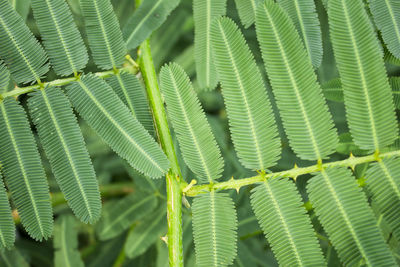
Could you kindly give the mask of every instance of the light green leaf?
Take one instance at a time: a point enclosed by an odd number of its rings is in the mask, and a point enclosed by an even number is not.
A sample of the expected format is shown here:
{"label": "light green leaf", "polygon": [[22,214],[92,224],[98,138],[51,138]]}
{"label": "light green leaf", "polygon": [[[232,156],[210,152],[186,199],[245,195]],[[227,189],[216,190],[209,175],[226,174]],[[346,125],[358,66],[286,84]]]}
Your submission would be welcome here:
{"label": "light green leaf", "polygon": [[74,217],[67,215],[63,215],[56,220],[54,231],[54,247],[55,251],[54,260],[54,265],[58,267],[83,267],[84,265],[79,252],[78,247],[78,235],[76,227],[77,227],[76,222]]}
{"label": "light green leaf", "polygon": [[102,69],[108,69],[120,67],[123,64],[125,56],[127,52],[125,43],[122,37],[122,33],[119,26],[118,20],[111,5],[110,0],[80,0],[81,7],[85,23],[86,33],[88,37],[89,44],[95,64]]}
{"label": "light green leaf", "polygon": [[232,200],[227,193],[217,193],[213,191],[209,193],[200,195],[194,198],[192,206],[193,216],[193,233],[195,245],[196,257],[197,265],[201,267],[208,267],[212,266],[216,267],[227,266],[231,264],[236,256],[237,228],[237,221],[235,208]]}
{"label": "light green leaf", "polygon": [[29,106],[33,121],[36,125],[39,136],[45,152],[49,160],[56,179],[69,205],[72,209],[75,215],[84,222],[94,223],[100,217],[101,209],[100,195],[95,173],[88,153],[76,118],[69,102],[65,95],[61,92],[60,88],[53,87],[35,91],[28,100]]}
{"label": "light green leaf", "polygon": [[249,27],[254,23],[255,19],[256,12],[257,6],[263,1],[261,0],[235,0],[235,2],[239,15],[241,21],[245,28]]}
{"label": "light green leaf", "polygon": [[212,90],[217,86],[218,80],[217,73],[214,65],[211,44],[211,29],[212,21],[220,16],[225,15],[226,11],[226,0],[193,0],[193,12],[195,31],[194,49],[197,77],[198,82],[201,89],[207,89]]}
{"label": "light green leaf", "polygon": [[30,10],[31,4],[31,0],[9,0],[10,3],[13,7],[19,14],[23,19],[25,22],[26,20]]}
{"label": "light green leaf", "polygon": [[22,255],[18,249],[15,248],[11,250],[6,250],[0,251],[0,266],[11,267],[17,267],[15,266],[22,267],[28,267],[30,266],[26,260]]}
{"label": "light green leaf", "polygon": [[14,245],[15,237],[15,227],[11,213],[11,210],[6,191],[4,187],[2,174],[0,172],[0,252],[5,248],[10,248]]}
{"label": "light green leaf", "polygon": [[329,7],[328,9],[331,34],[331,38],[344,90],[344,97],[348,124],[355,143],[362,149],[373,149],[377,151],[388,145],[392,144],[397,137],[398,133],[397,123],[395,118],[394,107],[387,76],[377,38],[375,34],[364,7],[362,0],[355,0],[351,1],[341,0],[329,0]]}
{"label": "light green leaf", "polygon": [[5,177],[6,183],[11,193],[12,200],[16,207],[21,218],[22,224],[32,238],[38,240],[46,239],[51,236],[53,226],[52,211],[48,186],[47,182],[35,141],[32,134],[25,112],[21,106],[12,98],[6,98],[0,104],[0,161],[2,165],[2,172]]}
{"label": "light green leaf", "polygon": [[67,87],[68,95],[74,107],[86,121],[111,148],[130,163],[130,165],[142,173],[150,177],[155,178],[161,177],[168,169],[169,163],[165,155],[159,146],[144,128],[131,114],[129,110],[107,84],[105,81],[91,74],[83,76],[78,82],[73,83]]}
{"label": "light green leaf", "polygon": [[394,266],[396,265],[388,247],[384,240],[371,209],[364,194],[358,186],[349,169],[335,167],[324,170],[309,181],[307,188],[308,195],[315,212],[327,233],[341,260],[344,265],[348,266],[364,264],[368,266]]}
{"label": "light green leaf", "polygon": [[2,58],[8,67],[14,80],[18,83],[26,83],[40,80],[41,76],[48,72],[49,66],[45,52],[39,43],[35,38],[20,16],[15,11],[8,1],[5,0],[0,2],[0,58]]}
{"label": "light green leaf", "polygon": [[386,221],[392,229],[393,233],[397,240],[400,240],[400,216],[399,218],[400,210],[400,159],[395,159],[386,159],[372,164],[366,175],[366,182],[374,200],[377,202],[379,209]]}
{"label": "light green leaf", "polygon": [[281,266],[326,266],[326,264],[314,232],[312,226],[310,219],[307,215],[300,196],[294,183],[286,179],[282,179],[274,178],[264,182],[252,190],[251,203],[255,214],[278,261]]}
{"label": "light green leaf", "polygon": [[143,41],[163,23],[169,15],[176,7],[179,4],[180,0],[147,0],[142,2],[142,3],[132,16],[124,27],[123,32],[128,49],[133,49],[140,45]]}
{"label": "light green leaf", "polygon": [[300,158],[310,160],[321,160],[333,152],[338,141],[332,118],[313,69],[310,59],[292,22],[288,16],[279,5],[270,0],[266,0],[264,4],[259,6],[256,18],[257,37],[259,41],[265,65],[273,90],[290,146]]}
{"label": "light green leaf", "polygon": [[211,33],[211,38],[216,67],[221,81],[223,94],[227,111],[232,139],[237,153],[241,163],[246,167],[250,169],[261,170],[265,170],[275,164],[279,157],[280,153],[280,142],[277,137],[278,133],[271,106],[264,86],[262,77],[251,52],[242,34],[235,23],[230,18],[222,18],[214,21]]}
{"label": "light green leaf", "polygon": [[389,50],[396,58],[400,59],[400,2],[396,0],[369,0],[369,6],[375,22],[378,28],[382,32],[382,37]]}
{"label": "light green leaf", "polygon": [[32,0],[32,7],[34,16],[43,40],[44,45],[50,59],[50,61],[55,71],[58,75],[65,76],[75,73],[75,74],[83,69],[88,61],[87,51],[80,34],[75,24],[70,10],[65,0]]}
{"label": "light green leaf", "polygon": [[189,78],[183,69],[175,63],[163,67],[160,74],[161,88],[165,98],[168,113],[174,127],[184,159],[189,168],[196,174],[202,183],[210,183],[220,178],[223,170],[224,163],[221,154],[203,110]]}
{"label": "light green leaf", "polygon": [[321,65],[323,53],[322,42],[322,37],[319,19],[317,14],[315,5],[314,0],[279,0],[278,2],[287,13],[294,23],[303,41],[304,45],[311,60],[313,66],[317,68]]}
{"label": "light green leaf", "polygon": [[118,201],[104,207],[101,219],[97,225],[96,230],[98,235],[101,240],[106,240],[117,236],[125,230],[129,228],[134,222],[142,218],[146,215],[150,213],[156,208],[157,200],[156,196],[154,194],[150,193],[135,192],[125,197]]}

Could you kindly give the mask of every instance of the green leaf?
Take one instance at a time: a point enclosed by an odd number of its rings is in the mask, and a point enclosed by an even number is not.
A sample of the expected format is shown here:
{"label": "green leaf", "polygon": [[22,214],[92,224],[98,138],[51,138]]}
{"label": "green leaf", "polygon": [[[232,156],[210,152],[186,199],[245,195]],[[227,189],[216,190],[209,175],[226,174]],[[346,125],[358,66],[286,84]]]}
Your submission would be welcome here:
{"label": "green leaf", "polygon": [[136,48],[138,46],[156,30],[167,18],[172,11],[176,8],[180,1],[181,0],[147,0],[142,2],[142,3],[132,16],[124,27],[123,32],[127,46],[129,50]]}
{"label": "green leaf", "polygon": [[10,248],[14,245],[15,237],[15,227],[11,213],[10,205],[8,201],[8,197],[4,186],[1,173],[0,174],[0,251],[5,248]]}
{"label": "green leaf", "polygon": [[386,221],[392,229],[397,240],[400,240],[400,217],[398,216],[400,213],[400,159],[395,159],[385,159],[372,164],[365,177],[368,188],[372,193],[372,197],[377,203],[380,211]]}
{"label": "green leaf", "polygon": [[336,167],[324,170],[309,181],[307,188],[308,195],[315,212],[323,226],[344,265],[349,266],[363,264],[370,266],[394,266],[396,265],[388,247],[385,242],[378,226],[375,218],[364,194],[358,186],[356,181],[352,175],[350,170]]}
{"label": "green leaf", "polygon": [[400,77],[390,77],[389,80],[390,85],[392,89],[393,98],[396,109],[400,109]]}
{"label": "green leaf", "polygon": [[249,27],[254,23],[255,19],[256,12],[257,6],[263,1],[261,0],[235,0],[235,2],[239,15],[241,21],[245,28]]}
{"label": "green leaf", "polygon": [[77,227],[76,222],[74,217],[67,215],[63,215],[56,220],[54,231],[54,248],[55,252],[54,259],[54,266],[61,267],[83,267],[84,265],[79,252],[78,247],[78,238]]}
{"label": "green leaf", "polygon": [[160,147],[138,121],[131,114],[129,110],[107,84],[101,79],[91,74],[83,76],[79,81],[71,84],[67,87],[68,95],[74,107],[87,122],[108,145],[116,152],[130,163],[130,165],[142,173],[153,178],[161,177],[167,170],[169,166],[169,162]]}
{"label": "green leaf", "polygon": [[58,75],[65,76],[75,73],[75,74],[83,69],[88,61],[88,56],[87,51],[80,34],[75,24],[70,10],[65,0],[32,0],[32,4],[33,14],[39,29],[46,50],[49,56],[51,64]]}
{"label": "green leaf", "polygon": [[322,90],[324,95],[326,99],[333,101],[340,102],[344,102],[343,90],[342,85],[340,78],[336,78],[331,80],[330,80],[322,84],[321,85]]}
{"label": "green leaf", "polygon": [[139,223],[129,234],[126,241],[125,246],[125,252],[128,258],[134,258],[143,254],[147,249],[164,235],[166,234],[167,230],[167,223],[166,219],[167,217],[165,205],[163,205],[154,212],[149,214],[142,220]]}
{"label": "green leaf", "polygon": [[377,27],[382,33],[382,37],[388,49],[396,58],[400,59],[400,3],[396,0],[370,0],[369,5],[370,9]]}
{"label": "green leaf", "polygon": [[251,52],[242,34],[235,23],[230,18],[222,18],[214,21],[211,33],[211,38],[215,63],[222,86],[222,90],[228,115],[231,134],[234,145],[241,163],[249,169],[264,170],[275,164],[279,157],[280,153],[280,142],[278,138],[278,133],[271,106],[264,86],[262,77]]}
{"label": "green leaf", "polygon": [[209,193],[200,195],[195,197],[192,205],[193,219],[193,232],[195,247],[197,265],[201,267],[208,267],[212,266],[216,267],[227,266],[233,263],[234,258],[236,257],[237,225],[236,211],[232,200],[227,193],[217,193],[213,191]]}
{"label": "green leaf", "polygon": [[117,18],[113,10],[110,0],[80,0],[81,7],[85,23],[86,33],[88,37],[89,44],[95,64],[102,69],[107,69],[116,68],[122,65],[127,52],[125,42],[124,42]]}
{"label": "green leaf", "polygon": [[96,230],[98,235],[101,240],[105,240],[110,239],[117,236],[127,229],[136,221],[142,218],[151,212],[156,208],[157,200],[156,196],[154,194],[150,193],[135,192],[127,196],[116,202],[106,206],[104,208],[101,219],[97,225]]}
{"label": "green leaf", "polygon": [[153,133],[154,132],[153,121],[150,111],[146,94],[145,90],[140,83],[140,81],[133,75],[127,72],[122,72],[107,79],[107,82],[117,94],[119,97],[129,109],[131,112],[144,127],[148,132]]}
{"label": "green leaf", "polygon": [[329,6],[328,10],[332,42],[344,90],[344,97],[348,124],[352,135],[356,145],[363,149],[373,149],[378,151],[382,148],[393,143],[398,134],[398,130],[394,110],[393,102],[381,52],[377,39],[364,7],[362,0],[344,1],[346,0],[329,0]]}
{"label": "green leaf", "polygon": [[35,38],[20,16],[15,11],[8,1],[4,0],[0,2],[0,58],[2,58],[8,67],[14,80],[18,83],[26,83],[40,80],[41,76],[48,72],[49,66],[45,52],[39,43]]}
{"label": "green leaf", "polygon": [[6,66],[5,66],[3,61],[0,60],[0,94],[6,92],[9,84],[10,75],[8,70]]}
{"label": "green leaf", "polygon": [[46,239],[51,236],[53,226],[52,211],[48,186],[45,174],[40,159],[36,144],[34,139],[24,109],[12,98],[6,98],[0,104],[0,161],[2,165],[2,172],[5,177],[6,184],[10,191],[13,202],[15,205],[21,218],[21,221],[28,233],[33,239],[39,240]]}
{"label": "green leaf", "polygon": [[30,266],[18,249],[15,248],[11,250],[4,250],[0,251],[0,266],[11,267],[17,267],[15,266],[22,267],[28,267]]}
{"label": "green leaf", "polygon": [[9,0],[10,3],[13,7],[19,14],[23,19],[25,22],[27,18],[30,10],[31,4],[31,0]]}
{"label": "green leaf", "polygon": [[69,205],[72,209],[75,215],[84,222],[94,223],[100,217],[101,209],[100,195],[95,173],[88,153],[76,118],[73,112],[69,101],[59,88],[54,87],[35,91],[28,100],[29,106],[34,124],[36,125],[38,133],[46,155],[49,160],[55,177]]}
{"label": "green leaf", "polygon": [[322,41],[322,37],[319,19],[317,14],[315,5],[314,0],[279,0],[278,2],[282,8],[286,11],[294,23],[296,28],[302,39],[307,52],[311,60],[313,66],[317,68],[321,65],[323,53]]}
{"label": "green leaf", "polygon": [[332,118],[313,69],[310,59],[292,22],[288,16],[279,5],[270,0],[266,0],[264,4],[259,6],[256,18],[256,29],[265,65],[273,90],[290,146],[300,158],[310,160],[320,160],[333,153],[337,143],[337,134],[333,124]]}
{"label": "green leaf", "polygon": [[226,11],[226,0],[193,0],[193,14],[195,31],[194,48],[197,77],[198,82],[201,89],[207,89],[212,90],[217,86],[218,80],[217,74],[213,60],[212,48],[211,47],[211,29],[212,21],[220,16],[225,15]]}
{"label": "green leaf", "polygon": [[196,174],[202,183],[211,183],[215,180],[220,178],[223,170],[224,164],[220,151],[200,103],[188,76],[182,68],[175,63],[163,67],[160,73],[161,87],[167,106],[168,114],[171,120],[178,138],[180,148],[184,159],[189,168]]}
{"label": "green leaf", "polygon": [[274,178],[264,182],[252,190],[251,203],[255,214],[278,261],[281,266],[327,266],[324,259],[309,218],[304,207],[300,196],[294,183],[286,179],[282,179]]}

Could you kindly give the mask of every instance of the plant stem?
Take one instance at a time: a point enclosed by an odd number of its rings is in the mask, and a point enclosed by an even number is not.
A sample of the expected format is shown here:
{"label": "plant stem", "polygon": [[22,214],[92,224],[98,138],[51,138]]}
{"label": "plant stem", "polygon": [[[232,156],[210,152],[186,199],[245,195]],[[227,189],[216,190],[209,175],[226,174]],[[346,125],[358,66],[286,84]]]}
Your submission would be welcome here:
{"label": "plant stem", "polygon": [[[37,84],[29,86],[23,87],[16,87],[11,91],[0,94],[0,100],[9,97],[17,97],[20,95],[28,93],[34,91],[35,89],[39,89],[43,86],[44,87],[49,86],[51,87],[68,85],[68,84],[78,80],[79,78],[79,74],[78,76],[59,79],[48,82],[44,82],[41,84]],[[127,71],[133,74],[137,74],[138,70],[136,63],[129,58],[129,60],[127,60],[123,67],[119,68],[120,69],[98,72],[93,74],[104,79],[116,74],[122,71]]]}
{"label": "plant stem", "polygon": [[185,195],[193,197],[199,194],[206,193],[215,190],[235,189],[238,191],[241,187],[265,181],[266,179],[270,179],[281,177],[288,177],[292,178],[296,180],[298,176],[312,173],[319,172],[324,169],[335,167],[349,167],[353,168],[359,164],[377,161],[387,158],[400,156],[400,150],[378,154],[374,154],[366,156],[360,157],[355,157],[351,155],[349,158],[344,160],[326,163],[313,165],[308,167],[304,167],[300,168],[296,166],[292,169],[275,173],[261,174],[252,177],[241,179],[236,180],[232,177],[229,181],[217,183],[194,186],[189,189],[185,191]]}
{"label": "plant stem", "polygon": [[182,226],[182,193],[180,185],[181,173],[169,128],[163,100],[159,88],[156,74],[151,54],[150,43],[148,39],[141,44],[139,51],[139,61],[140,69],[144,79],[150,105],[152,112],[157,134],[162,147],[168,158],[171,165],[171,169],[166,176],[167,196],[168,239],[169,259],[169,267],[178,267],[183,266]]}

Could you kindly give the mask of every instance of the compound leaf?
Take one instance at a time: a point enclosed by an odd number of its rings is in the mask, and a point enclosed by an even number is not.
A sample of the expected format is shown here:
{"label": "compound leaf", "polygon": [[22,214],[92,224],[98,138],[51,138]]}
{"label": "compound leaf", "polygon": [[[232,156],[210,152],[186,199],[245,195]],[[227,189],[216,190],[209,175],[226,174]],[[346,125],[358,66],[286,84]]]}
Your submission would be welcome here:
{"label": "compound leaf", "polygon": [[7,68],[4,64],[4,62],[0,60],[0,94],[6,92],[9,84],[9,80],[10,76],[9,72]]}
{"label": "compound leaf", "polygon": [[51,236],[53,226],[52,211],[49,190],[45,174],[40,159],[35,140],[33,136],[24,109],[12,98],[6,98],[0,104],[0,148],[0,161],[2,165],[2,173],[4,174],[6,183],[11,193],[11,196],[21,218],[21,222],[31,237],[37,240],[46,239]]}
{"label": "compound leaf", "polygon": [[249,27],[254,23],[255,19],[256,9],[258,5],[258,4],[262,2],[262,0],[235,0],[235,4],[236,4],[240,19],[245,28]]}
{"label": "compound leaf", "polygon": [[263,81],[261,74],[257,66],[253,56],[242,34],[235,23],[230,18],[221,18],[214,21],[211,33],[211,38],[215,62],[219,77],[221,81],[222,91],[226,105],[232,139],[239,158],[242,164],[249,169],[264,170],[275,164],[279,157],[280,153],[280,142],[277,137],[278,133],[272,110]]}
{"label": "compound leaf", "polygon": [[161,88],[165,98],[168,113],[178,137],[179,145],[186,163],[191,170],[197,175],[201,182],[206,183],[211,183],[216,179],[220,178],[223,170],[224,163],[221,157],[221,153],[218,147],[204,112],[188,76],[182,68],[175,63],[163,67],[160,74]]}
{"label": "compound leaf", "polygon": [[15,227],[11,213],[11,210],[6,191],[4,187],[2,175],[0,173],[0,252],[5,248],[10,248],[13,246],[15,239]]}

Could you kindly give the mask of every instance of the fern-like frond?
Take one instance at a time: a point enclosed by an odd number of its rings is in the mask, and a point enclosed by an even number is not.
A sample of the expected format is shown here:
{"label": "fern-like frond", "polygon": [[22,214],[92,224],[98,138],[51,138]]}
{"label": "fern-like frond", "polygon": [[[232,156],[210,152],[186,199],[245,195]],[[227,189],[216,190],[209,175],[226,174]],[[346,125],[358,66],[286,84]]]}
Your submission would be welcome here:
{"label": "fern-like frond", "polygon": [[241,21],[245,28],[249,27],[254,23],[255,19],[256,12],[257,6],[264,0],[235,0],[235,2],[238,12]]}
{"label": "fern-like frond", "polygon": [[75,215],[83,221],[93,223],[100,217],[101,209],[100,195],[95,173],[88,153],[76,118],[72,110],[70,103],[65,95],[61,92],[60,88],[47,88],[41,90],[35,91],[28,100],[30,112],[32,116],[33,121],[37,128],[38,133],[46,155],[49,160],[55,177],[69,205],[72,209]]}
{"label": "fern-like frond", "polygon": [[129,109],[131,112],[144,127],[148,132],[153,133],[154,132],[153,121],[150,111],[146,94],[144,89],[137,77],[127,72],[120,72],[106,80],[107,82],[117,94],[119,97]]}
{"label": "fern-like frond", "polygon": [[10,248],[14,245],[15,237],[15,227],[11,213],[11,210],[7,194],[4,187],[2,174],[0,172],[0,251],[6,248]]}
{"label": "fern-like frond", "polygon": [[341,80],[340,78],[337,78],[330,80],[322,84],[321,85],[322,90],[324,95],[326,99],[333,101],[339,102],[343,102],[344,100],[342,85]]}
{"label": "fern-like frond", "polygon": [[130,165],[142,173],[153,178],[161,177],[167,170],[169,166],[169,162],[160,147],[139,122],[131,114],[129,110],[107,84],[106,82],[92,74],[83,76],[79,81],[71,84],[67,87],[68,95],[74,107],[86,121],[103,139],[116,152],[130,163]]}
{"label": "fern-like frond", "polygon": [[349,266],[364,264],[368,266],[394,266],[396,265],[388,247],[384,240],[371,209],[364,194],[358,186],[350,170],[336,167],[324,170],[310,180],[307,186],[307,190],[311,203],[314,208],[317,215],[344,265]]}
{"label": "fern-like frond", "polygon": [[400,109],[400,77],[390,77],[389,80],[390,85],[392,89],[393,98],[394,104],[397,109]]}
{"label": "fern-like frond", "polygon": [[217,145],[215,138],[189,78],[183,69],[175,63],[163,67],[160,73],[161,89],[164,95],[167,106],[168,113],[178,137],[179,145],[185,161],[188,166],[196,175],[202,183],[211,183],[215,180],[221,177],[224,165],[220,150]]}
{"label": "fern-like frond", "polygon": [[217,86],[218,82],[217,74],[213,60],[213,57],[211,45],[211,29],[212,21],[220,16],[225,15],[226,11],[226,0],[193,0],[193,13],[195,34],[194,45],[195,60],[196,66],[197,80],[201,89],[207,89],[212,90]]}
{"label": "fern-like frond", "polygon": [[88,56],[87,51],[80,34],[75,24],[70,10],[65,0],[32,0],[32,7],[34,16],[43,40],[44,45],[50,59],[50,61],[55,71],[58,75],[65,76],[78,72],[83,69],[88,61]]}
{"label": "fern-like frond", "polygon": [[319,19],[317,14],[315,5],[314,0],[278,0],[278,2],[282,8],[286,11],[294,23],[296,28],[300,35],[303,41],[304,45],[311,60],[312,64],[315,68],[319,67],[322,61],[323,52],[322,43],[322,37]]}
{"label": "fern-like frond", "polygon": [[85,22],[86,33],[88,37],[89,44],[95,64],[102,69],[107,69],[116,68],[122,65],[124,61],[124,58],[127,52],[125,42],[124,42],[117,18],[114,12],[110,0],[80,0],[81,7]]}
{"label": "fern-like frond", "polygon": [[97,225],[96,231],[98,235],[101,240],[106,240],[117,236],[132,225],[133,222],[142,218],[146,215],[150,213],[156,208],[157,200],[156,195],[149,193],[135,192],[121,199],[114,203],[110,203],[110,205],[106,205],[104,208],[101,219]]}
{"label": "fern-like frond", "polygon": [[30,267],[30,266],[24,257],[20,252],[20,250],[16,248],[14,248],[10,250],[4,250],[0,251],[0,263],[4,263],[4,266],[7,267],[16,267],[14,266],[23,267]]}
{"label": "fern-like frond", "polygon": [[222,91],[224,98],[227,111],[232,139],[239,158],[242,164],[249,169],[264,170],[275,164],[279,157],[280,151],[280,142],[277,137],[278,133],[272,110],[262,78],[253,56],[242,34],[236,24],[230,18],[220,18],[214,22],[211,33],[211,38],[215,63],[222,86]]}
{"label": "fern-like frond", "polygon": [[0,60],[0,94],[1,94],[7,91],[7,88],[9,84],[10,75],[8,70],[6,66],[5,66],[3,61]]}
{"label": "fern-like frond", "polygon": [[41,76],[48,72],[49,68],[47,56],[43,48],[35,38],[20,16],[16,12],[7,0],[0,0],[0,58],[4,60],[9,69],[14,80],[18,83],[26,83],[40,80]]}
{"label": "fern-like frond", "polygon": [[377,38],[374,32],[364,7],[362,0],[328,0],[329,7],[328,9],[331,34],[331,38],[340,75],[344,90],[344,97],[348,124],[352,135],[356,145],[363,149],[371,149],[378,150],[394,142],[398,134],[398,130],[394,111],[394,107],[387,76]]}
{"label": "fern-like frond", "polygon": [[281,266],[326,266],[326,264],[314,232],[312,228],[311,222],[305,210],[300,196],[294,183],[286,179],[270,179],[253,189],[251,197],[251,203],[255,214],[278,261]]}
{"label": "fern-like frond", "polygon": [[78,233],[76,228],[77,226],[75,218],[69,215],[62,215],[56,220],[54,230],[54,236],[53,243],[55,252],[54,255],[54,266],[67,267],[83,267],[84,265],[79,252],[78,247]]}
{"label": "fern-like frond", "polygon": [[6,98],[0,104],[0,161],[2,165],[2,172],[5,177],[6,184],[10,191],[12,199],[17,209],[24,227],[32,238],[39,240],[46,239],[51,236],[53,224],[52,213],[49,190],[45,174],[40,159],[35,140],[33,136],[24,109],[12,98]]}
{"label": "fern-like frond", "polygon": [[167,217],[165,204],[161,206],[153,212],[149,214],[144,218],[139,223],[129,234],[126,241],[125,246],[125,252],[128,258],[134,258],[142,254],[158,239],[164,235],[167,231],[167,223],[166,219]]}
{"label": "fern-like frond", "polygon": [[395,236],[400,241],[400,220],[399,216],[400,212],[400,159],[393,159],[386,159],[372,164],[370,169],[366,172],[366,182],[374,200],[377,202],[379,209],[386,221],[392,229]]}
{"label": "fern-like frond", "polygon": [[195,246],[197,265],[201,267],[216,267],[227,266],[231,264],[236,256],[237,226],[237,221],[235,208],[232,200],[227,193],[217,193],[213,191],[212,192],[195,197],[192,204],[193,217],[192,221],[193,225],[193,234]]}
{"label": "fern-like frond", "polygon": [[396,58],[400,59],[400,2],[396,0],[369,0],[369,6],[375,22],[378,28],[382,32],[382,37],[388,49]]}
{"label": "fern-like frond", "polygon": [[142,3],[132,16],[124,27],[123,32],[128,49],[133,49],[140,45],[143,41],[163,23],[180,2],[179,0],[147,0],[142,2]]}
{"label": "fern-like frond", "polygon": [[279,5],[270,0],[266,0],[264,4],[259,6],[256,18],[256,29],[264,61],[285,129],[290,145],[298,156],[303,159],[314,160],[319,160],[334,152],[337,142],[337,134],[330,114],[309,58],[298,34],[291,20]]}

